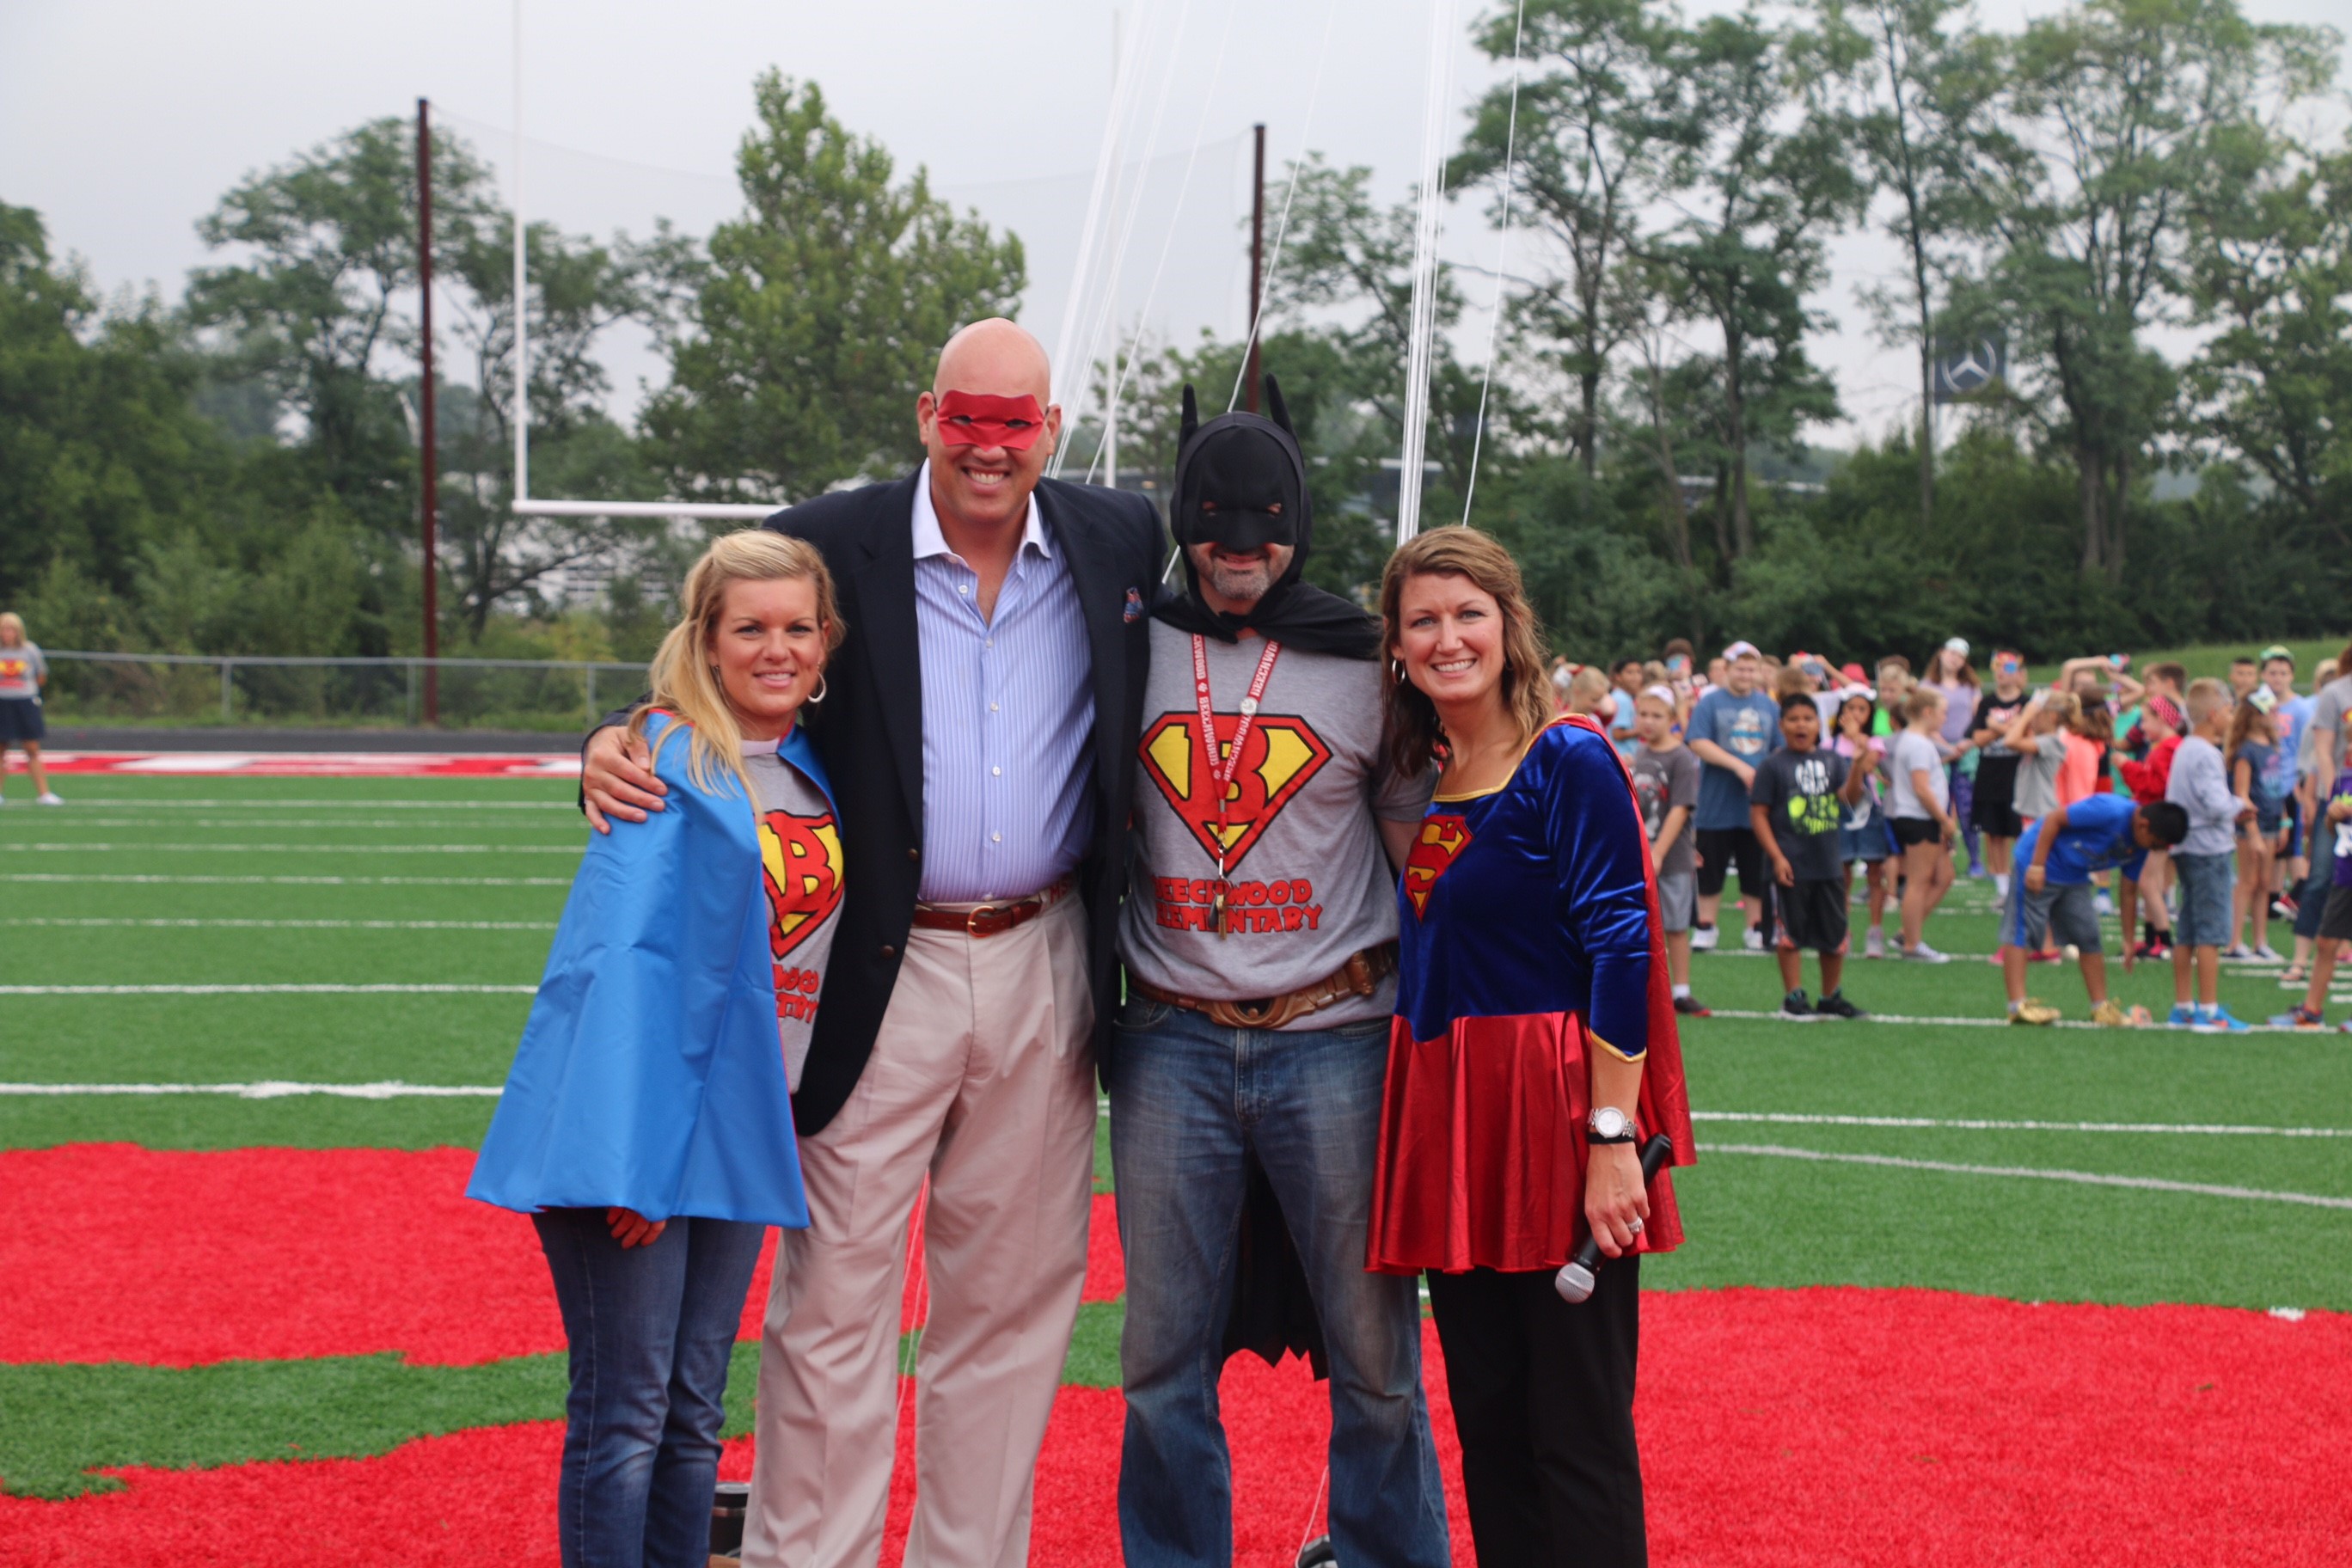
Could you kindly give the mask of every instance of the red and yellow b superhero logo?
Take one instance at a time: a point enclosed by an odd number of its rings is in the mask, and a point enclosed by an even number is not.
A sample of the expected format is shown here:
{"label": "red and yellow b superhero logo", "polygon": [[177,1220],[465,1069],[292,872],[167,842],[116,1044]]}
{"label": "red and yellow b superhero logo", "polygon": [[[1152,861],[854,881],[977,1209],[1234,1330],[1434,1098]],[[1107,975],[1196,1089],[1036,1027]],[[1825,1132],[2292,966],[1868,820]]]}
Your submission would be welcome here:
{"label": "red and yellow b superhero logo", "polygon": [[[1261,714],[1254,721],[1240,764],[1226,790],[1224,868],[1230,876],[1278,815],[1330,758],[1329,748],[1302,718]],[[1139,751],[1146,773],[1213,861],[1218,853],[1218,791],[1195,713],[1166,713],[1146,729]],[[1218,763],[1222,764],[1239,723],[1239,715],[1215,714]]]}
{"label": "red and yellow b superhero logo", "polygon": [[1403,885],[1418,919],[1425,916],[1427,902],[1438,879],[1448,870],[1473,840],[1465,819],[1458,815],[1445,814],[1424,817],[1403,871]]}
{"label": "red and yellow b superhero logo", "polygon": [[838,829],[830,813],[803,817],[778,810],[761,815],[759,833],[764,879],[772,910],[771,936],[772,957],[781,961],[820,926],[839,905],[843,895],[843,858]]}

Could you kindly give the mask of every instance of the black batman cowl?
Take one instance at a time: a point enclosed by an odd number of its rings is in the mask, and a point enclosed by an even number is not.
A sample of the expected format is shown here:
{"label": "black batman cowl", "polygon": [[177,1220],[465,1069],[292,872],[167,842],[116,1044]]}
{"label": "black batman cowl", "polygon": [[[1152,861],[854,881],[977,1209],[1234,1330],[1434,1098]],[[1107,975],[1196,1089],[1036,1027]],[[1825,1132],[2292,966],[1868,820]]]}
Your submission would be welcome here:
{"label": "black batman cowl", "polygon": [[1179,549],[1214,539],[1250,551],[1269,543],[1289,544],[1294,552],[1286,570],[1245,616],[1235,617],[1213,610],[1201,598],[1199,574],[1188,552],[1181,555],[1188,589],[1155,605],[1154,616],[1179,630],[1234,644],[1244,628],[1291,649],[1371,660],[1380,655],[1381,623],[1353,604],[1305,582],[1302,575],[1311,542],[1311,510],[1304,459],[1276,379],[1269,374],[1263,382],[1272,418],[1234,411],[1200,422],[1194,391],[1188,383],[1183,391],[1181,431],[1172,488],[1171,526]]}

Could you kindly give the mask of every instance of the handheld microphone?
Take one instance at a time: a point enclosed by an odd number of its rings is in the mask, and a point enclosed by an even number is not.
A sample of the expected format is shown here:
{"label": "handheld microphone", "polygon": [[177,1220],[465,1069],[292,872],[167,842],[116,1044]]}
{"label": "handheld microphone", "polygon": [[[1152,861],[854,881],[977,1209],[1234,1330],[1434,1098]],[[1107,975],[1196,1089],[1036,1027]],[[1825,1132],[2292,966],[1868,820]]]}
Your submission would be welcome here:
{"label": "handheld microphone", "polygon": [[[1603,1259],[1598,1238],[1590,1233],[1570,1261],[1559,1270],[1554,1284],[1559,1295],[1570,1304],[1581,1303],[1590,1298],[1595,1287],[1595,1273]],[[1658,1133],[1643,1147],[1640,1163],[1645,1188],[1667,1163],[1673,1153],[1672,1139],[1664,1133]]]}

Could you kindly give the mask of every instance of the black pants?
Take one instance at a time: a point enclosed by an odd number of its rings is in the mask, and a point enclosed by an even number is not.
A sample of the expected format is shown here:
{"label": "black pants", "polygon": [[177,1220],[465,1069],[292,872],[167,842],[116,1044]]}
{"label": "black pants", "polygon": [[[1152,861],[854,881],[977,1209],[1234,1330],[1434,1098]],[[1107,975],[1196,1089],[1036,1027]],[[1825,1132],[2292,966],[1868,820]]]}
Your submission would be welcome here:
{"label": "black pants", "polygon": [[1638,1258],[1604,1259],[1591,1300],[1572,1306],[1557,1295],[1551,1272],[1427,1274],[1463,1460],[1468,1509],[1479,1568],[1643,1568],[1647,1562],[1642,1486],[1633,1414],[1639,1330]]}

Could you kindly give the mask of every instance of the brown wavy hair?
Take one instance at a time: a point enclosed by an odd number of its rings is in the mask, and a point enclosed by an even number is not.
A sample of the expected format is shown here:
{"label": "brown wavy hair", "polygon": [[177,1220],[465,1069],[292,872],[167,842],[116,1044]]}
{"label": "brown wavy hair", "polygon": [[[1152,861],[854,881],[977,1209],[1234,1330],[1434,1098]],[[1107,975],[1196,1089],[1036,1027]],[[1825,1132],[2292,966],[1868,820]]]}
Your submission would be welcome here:
{"label": "brown wavy hair", "polygon": [[1444,755],[1444,736],[1432,700],[1406,678],[1393,653],[1402,639],[1401,599],[1408,579],[1423,574],[1461,576],[1496,600],[1504,618],[1502,694],[1506,708],[1517,721],[1523,739],[1531,737],[1552,721],[1554,714],[1540,623],[1526,595],[1521,573],[1509,552],[1491,537],[1468,526],[1445,526],[1417,536],[1399,548],[1388,561],[1381,582],[1382,647],[1389,668],[1384,698],[1384,752],[1389,766],[1401,777],[1417,776],[1432,759]]}

